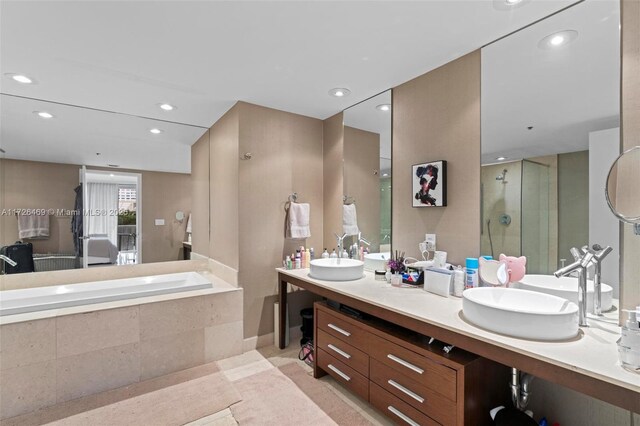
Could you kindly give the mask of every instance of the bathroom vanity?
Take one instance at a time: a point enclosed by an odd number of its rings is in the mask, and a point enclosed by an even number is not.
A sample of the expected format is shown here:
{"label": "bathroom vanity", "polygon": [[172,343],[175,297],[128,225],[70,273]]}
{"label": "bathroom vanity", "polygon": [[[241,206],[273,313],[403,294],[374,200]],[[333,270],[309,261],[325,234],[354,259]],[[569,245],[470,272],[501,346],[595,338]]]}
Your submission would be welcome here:
{"label": "bathroom vanity", "polygon": [[[327,373],[394,419],[403,418],[387,407],[391,406],[408,417],[426,415],[432,422],[413,420],[419,424],[481,424],[467,421],[475,414],[464,411],[473,407],[474,385],[483,387],[480,392],[495,393],[494,402],[500,402],[500,392],[507,389],[508,381],[496,364],[502,364],[503,370],[512,367],[634,412],[640,412],[640,376],[621,367],[618,360],[616,341],[620,335],[620,328],[615,321],[589,319],[590,327],[581,328],[579,336],[571,340],[558,342],[535,341],[503,336],[477,327],[464,320],[461,299],[441,297],[424,291],[420,288],[396,288],[375,279],[372,273],[366,272],[361,279],[347,282],[318,280],[308,277],[309,270],[286,270],[279,267],[280,347],[284,348],[286,301],[290,284],[362,312],[366,318],[362,320],[350,317],[323,304],[316,305],[316,376]],[[415,395],[430,401],[434,393],[449,404],[434,404],[438,407],[455,407],[456,417],[450,418],[426,409],[421,410]],[[393,355],[425,371],[434,371],[438,392],[428,387],[429,380],[416,380],[415,371],[392,360],[388,355]],[[425,335],[455,347],[448,355],[437,346],[429,347]],[[341,354],[328,346],[330,344],[351,356],[347,363]],[[410,394],[388,383],[389,379],[403,386]],[[329,325],[333,325],[352,335],[347,336]],[[455,387],[456,400],[451,398]]]}

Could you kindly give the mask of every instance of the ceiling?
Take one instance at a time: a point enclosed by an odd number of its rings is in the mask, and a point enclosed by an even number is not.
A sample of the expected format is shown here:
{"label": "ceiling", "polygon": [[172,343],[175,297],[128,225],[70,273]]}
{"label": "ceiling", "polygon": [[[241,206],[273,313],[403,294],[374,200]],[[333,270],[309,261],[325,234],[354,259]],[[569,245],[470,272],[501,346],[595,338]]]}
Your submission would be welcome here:
{"label": "ceiling", "polygon": [[[620,62],[619,17],[619,1],[588,0],[482,49],[482,163],[491,163],[501,156],[516,159],[583,150],[588,149],[589,132],[619,126]],[[579,35],[573,42],[556,49],[542,49],[537,46],[543,38],[559,30],[576,30]]]}
{"label": "ceiling", "polygon": [[[210,128],[237,100],[240,100],[323,119],[353,104],[409,80],[564,7],[576,0],[523,1],[519,7],[505,9],[503,0],[343,2],[203,1],[124,2],[118,1],[3,1],[0,5],[0,61],[1,93]],[[103,151],[113,150],[113,161],[137,169],[127,161],[149,150],[145,137],[126,132],[137,130],[114,124],[111,138],[93,139],[93,132],[82,132],[82,138],[68,138],[69,147],[100,143]],[[35,106],[2,99],[2,145],[11,159],[16,145],[36,143],[31,123],[39,117],[13,123],[18,104],[30,115]],[[152,144],[152,152],[165,153],[145,158],[145,169],[189,171],[188,148],[181,146],[184,133],[169,131],[171,124],[164,124],[164,139],[173,141],[173,148]],[[70,152],[54,153],[62,147],[54,142],[43,142],[29,151],[66,159]],[[73,136],[83,124],[62,115],[46,123],[55,123]],[[17,72],[34,78],[37,84],[20,85],[4,74]],[[326,94],[333,87],[348,87],[352,95],[338,99]],[[177,106],[176,110],[167,113],[156,106],[163,101]],[[179,147],[188,154],[173,155]],[[113,125],[115,117],[102,116]],[[20,143],[12,139],[24,133]],[[87,157],[80,158],[83,163],[90,164]]]}

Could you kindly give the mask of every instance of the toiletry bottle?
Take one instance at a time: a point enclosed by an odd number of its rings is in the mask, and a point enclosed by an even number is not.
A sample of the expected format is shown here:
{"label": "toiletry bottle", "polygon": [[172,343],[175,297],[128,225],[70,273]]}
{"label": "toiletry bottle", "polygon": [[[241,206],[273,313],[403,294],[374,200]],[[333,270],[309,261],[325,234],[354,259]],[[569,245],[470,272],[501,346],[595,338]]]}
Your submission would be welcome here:
{"label": "toiletry bottle", "polygon": [[296,251],[295,264],[295,269],[301,269],[301,254],[299,250]]}
{"label": "toiletry bottle", "polygon": [[305,261],[304,268],[309,268],[310,266],[310,260],[311,256],[310,251],[308,248],[305,253]]}
{"label": "toiletry bottle", "polygon": [[330,253],[330,258],[337,258],[338,256],[335,249],[334,248],[331,254]]}
{"label": "toiletry bottle", "polygon": [[361,245],[359,251],[359,259],[360,261],[364,261],[364,249]]}
{"label": "toiletry bottle", "polygon": [[323,260],[325,258],[329,258],[330,256],[327,250],[327,248],[325,248],[323,254],[322,252],[322,256]]}
{"label": "toiletry bottle", "polygon": [[474,288],[478,287],[478,273],[479,263],[478,258],[466,258],[466,281],[465,288]]}
{"label": "toiletry bottle", "polygon": [[285,266],[287,270],[291,270],[292,268],[292,263],[291,259],[289,255],[287,255],[286,258],[285,262]]}
{"label": "toiletry bottle", "polygon": [[343,249],[342,252],[342,256],[340,257],[344,258],[348,258],[349,256],[347,251],[345,250],[347,249]]}
{"label": "toiletry bottle", "polygon": [[463,269],[460,265],[454,270],[453,283],[453,296],[458,297],[462,297],[462,294],[465,287],[465,274]]}
{"label": "toiletry bottle", "polygon": [[315,253],[313,248],[310,248],[310,260],[314,260],[315,258]]}
{"label": "toiletry bottle", "polygon": [[301,268],[305,268],[306,263],[305,262],[305,250],[304,246],[302,246],[300,247],[301,261]]}

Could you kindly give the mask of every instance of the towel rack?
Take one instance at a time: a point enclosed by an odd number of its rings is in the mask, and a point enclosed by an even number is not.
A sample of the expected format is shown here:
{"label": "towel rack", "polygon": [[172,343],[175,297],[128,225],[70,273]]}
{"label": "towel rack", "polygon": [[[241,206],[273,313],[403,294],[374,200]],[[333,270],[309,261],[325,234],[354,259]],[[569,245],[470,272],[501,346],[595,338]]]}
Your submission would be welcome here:
{"label": "towel rack", "polygon": [[355,198],[354,197],[348,196],[344,195],[346,196],[343,196],[343,203],[347,205],[350,204],[355,204],[356,202]]}
{"label": "towel rack", "polygon": [[298,196],[297,192],[294,192],[288,196],[288,201],[291,202],[297,202]]}

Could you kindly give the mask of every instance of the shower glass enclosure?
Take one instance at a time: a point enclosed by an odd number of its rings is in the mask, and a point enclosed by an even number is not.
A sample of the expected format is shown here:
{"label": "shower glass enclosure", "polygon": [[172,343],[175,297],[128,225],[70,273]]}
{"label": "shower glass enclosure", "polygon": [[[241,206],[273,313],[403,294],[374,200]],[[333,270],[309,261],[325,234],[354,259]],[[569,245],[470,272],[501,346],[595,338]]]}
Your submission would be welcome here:
{"label": "shower glass enclosure", "polygon": [[496,258],[502,253],[512,256],[527,256],[527,273],[546,274],[552,273],[556,265],[555,259],[557,252],[557,223],[552,223],[553,198],[552,189],[553,183],[550,174],[551,165],[529,160],[522,160],[513,162],[482,166],[481,184],[482,196],[482,222],[481,243],[482,255],[490,255]]}

